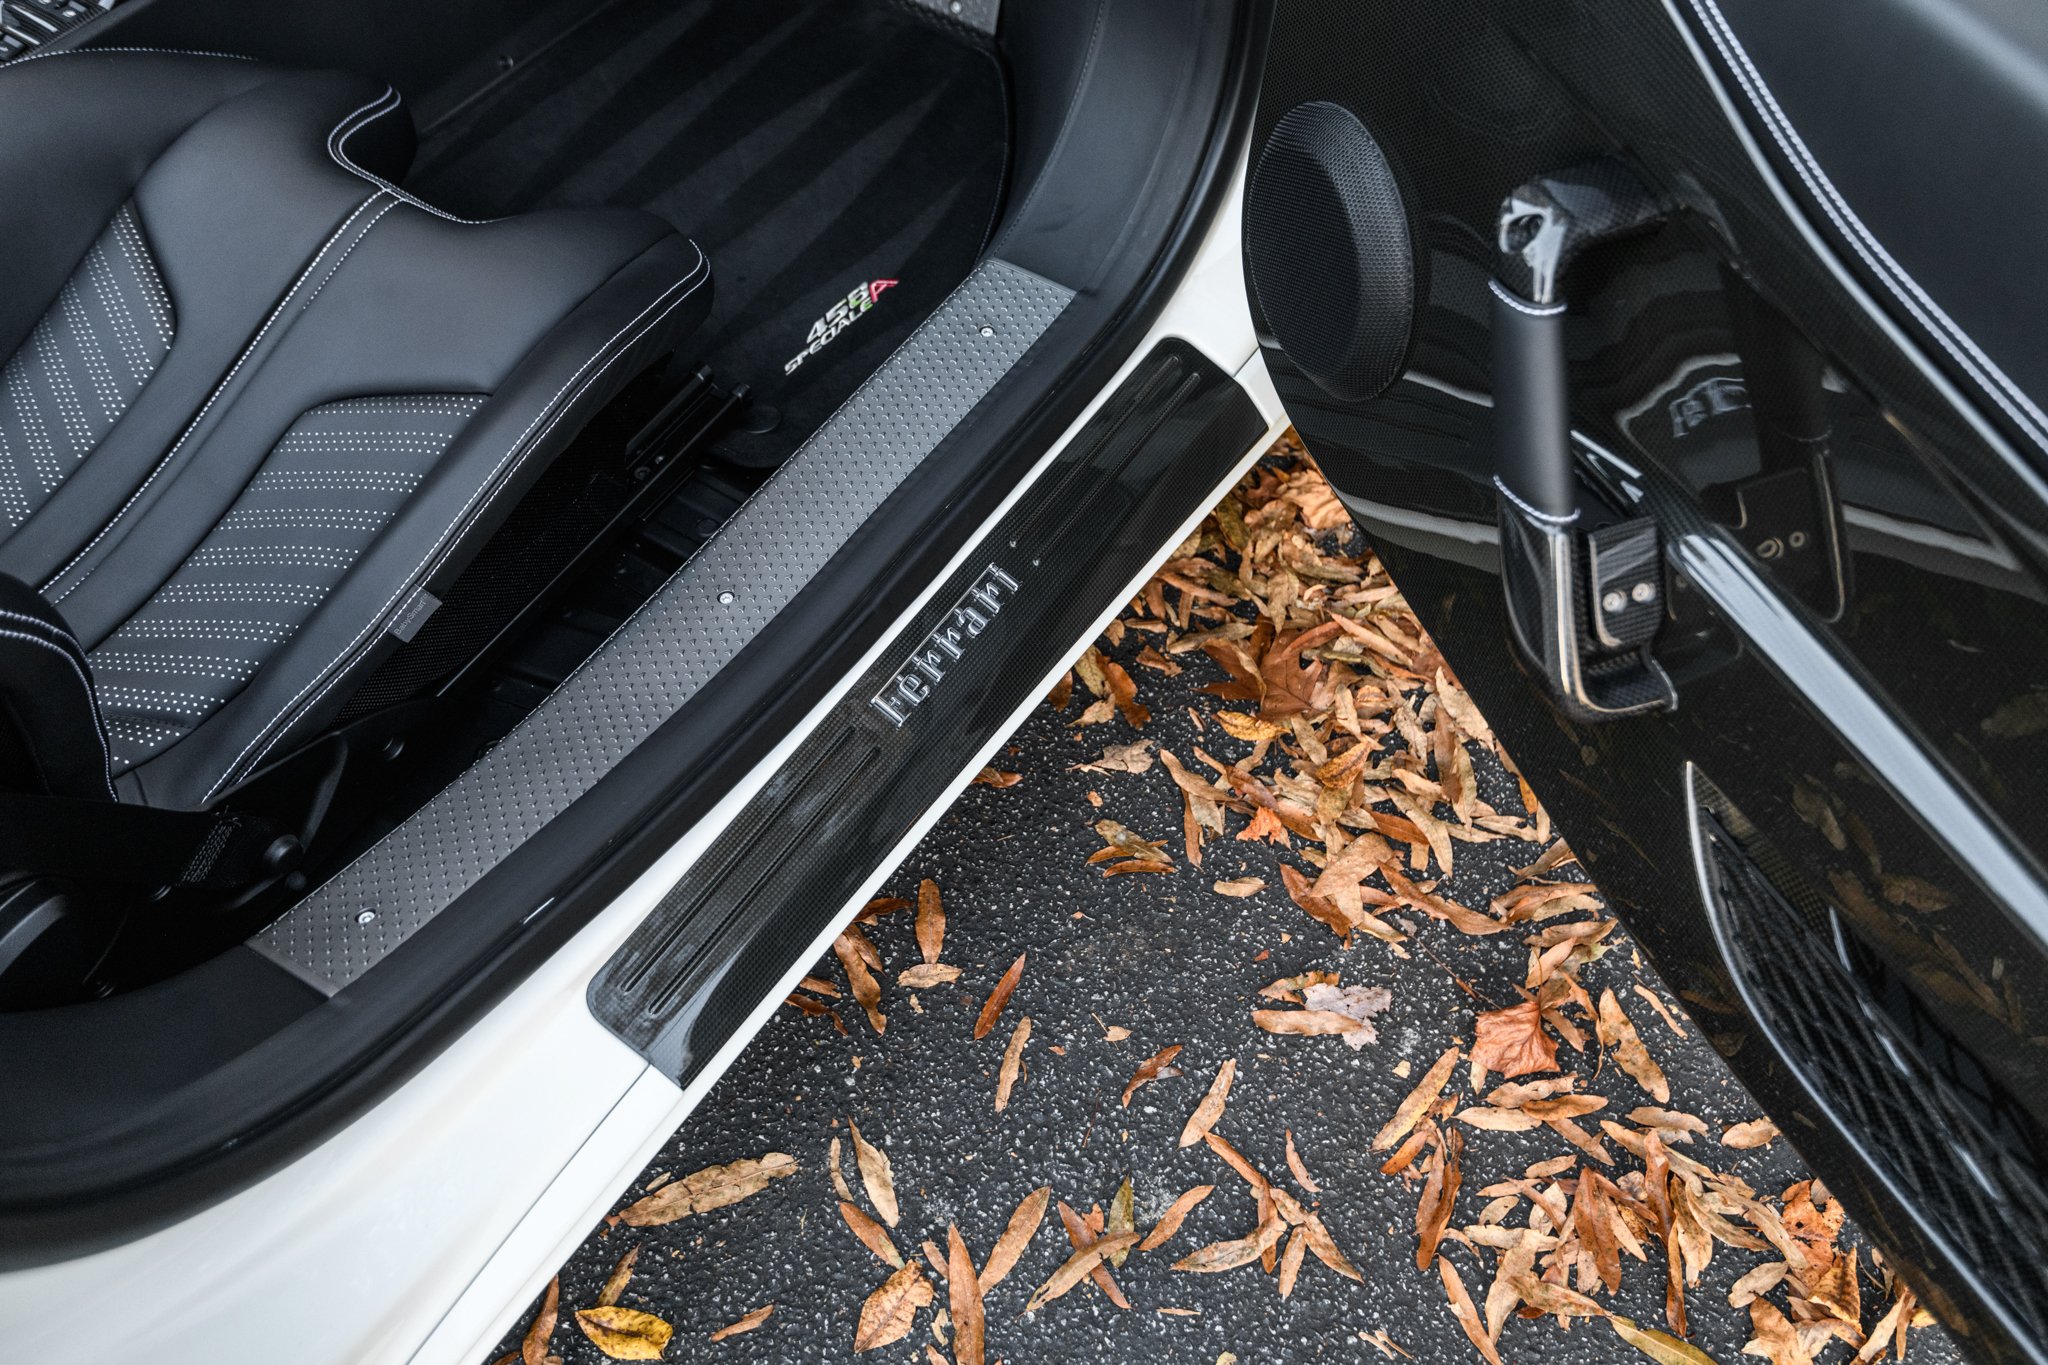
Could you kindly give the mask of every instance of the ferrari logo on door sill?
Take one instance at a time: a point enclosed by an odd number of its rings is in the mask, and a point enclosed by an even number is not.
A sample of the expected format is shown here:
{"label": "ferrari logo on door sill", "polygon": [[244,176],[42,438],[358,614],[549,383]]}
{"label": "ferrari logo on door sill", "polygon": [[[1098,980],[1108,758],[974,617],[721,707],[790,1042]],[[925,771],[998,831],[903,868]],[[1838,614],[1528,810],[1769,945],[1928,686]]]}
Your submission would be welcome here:
{"label": "ferrari logo on door sill", "polygon": [[907,722],[913,709],[930,697],[953,663],[965,657],[966,650],[988,627],[1019,590],[1020,583],[996,565],[990,564],[902,665],[890,682],[871,698],[871,705],[899,728]]}

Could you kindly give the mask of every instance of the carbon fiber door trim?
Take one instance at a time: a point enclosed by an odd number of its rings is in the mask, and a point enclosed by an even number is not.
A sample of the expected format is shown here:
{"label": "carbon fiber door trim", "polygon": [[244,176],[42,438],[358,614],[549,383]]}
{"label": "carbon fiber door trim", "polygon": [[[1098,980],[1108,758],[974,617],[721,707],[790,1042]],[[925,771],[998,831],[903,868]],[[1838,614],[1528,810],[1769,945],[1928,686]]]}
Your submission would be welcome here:
{"label": "carbon fiber door trim", "polygon": [[635,930],[593,981],[587,996],[594,1016],[659,1070],[683,1083],[724,1043],[934,802],[942,800],[974,753],[1068,656],[1096,619],[1265,433],[1266,421],[1241,387],[1187,343],[1168,339],[1153,351],[850,690],[827,718]]}
{"label": "carbon fiber door trim", "polygon": [[358,979],[589,789],[768,625],[912,471],[1022,357],[1067,306],[1073,291],[1005,261],[987,259],[699,553],[505,740],[401,826],[248,942],[253,949],[330,996]]}

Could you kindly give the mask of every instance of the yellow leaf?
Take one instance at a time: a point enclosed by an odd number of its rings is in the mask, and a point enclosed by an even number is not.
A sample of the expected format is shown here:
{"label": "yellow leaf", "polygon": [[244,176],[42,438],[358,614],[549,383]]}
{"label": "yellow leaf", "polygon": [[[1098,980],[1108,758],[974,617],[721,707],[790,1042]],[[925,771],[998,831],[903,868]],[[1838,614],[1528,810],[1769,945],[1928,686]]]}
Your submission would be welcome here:
{"label": "yellow leaf", "polygon": [[578,1324],[594,1344],[609,1358],[622,1360],[659,1360],[672,1334],[671,1324],[651,1314],[614,1305],[578,1310],[575,1315]]}

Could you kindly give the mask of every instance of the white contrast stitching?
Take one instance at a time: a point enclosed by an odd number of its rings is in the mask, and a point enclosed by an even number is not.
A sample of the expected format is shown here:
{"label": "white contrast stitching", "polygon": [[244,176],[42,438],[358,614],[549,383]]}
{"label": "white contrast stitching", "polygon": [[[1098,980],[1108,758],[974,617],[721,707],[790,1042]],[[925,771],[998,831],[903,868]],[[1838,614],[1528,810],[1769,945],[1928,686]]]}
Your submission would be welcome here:
{"label": "white contrast stitching", "polygon": [[1779,105],[1713,0],[1688,0],[1749,101],[1799,177],[1844,238],[1898,300],[1977,383],[2037,445],[2048,451],[2048,416],[1986,355],[1885,249],[1839,193]]}
{"label": "white contrast stitching", "polygon": [[[240,751],[204,796],[210,801],[254,751],[258,762],[288,729],[288,718],[303,702],[316,703],[344,674],[337,668],[373,633],[384,629],[386,612],[403,596],[413,589],[416,581],[465,523],[479,499],[495,495],[501,476],[516,468],[606,368],[631,350],[632,344],[691,296],[709,276],[708,261],[701,248],[691,243],[698,256],[689,274],[654,299],[585,361],[539,412],[459,510],[424,557],[358,633],[329,663],[316,673]],[[637,325],[641,330],[599,365],[598,360]],[[579,380],[584,381],[576,394],[562,401]],[[539,428],[543,418],[549,418],[546,428]]]}
{"label": "white contrast stitching", "polygon": [[[403,99],[394,87],[388,86],[383,95],[354,111],[330,132],[327,148],[338,165],[409,204],[448,221],[464,225],[481,225],[500,220],[463,218],[432,205],[404,191],[390,181],[369,172],[350,159],[346,151],[347,142],[359,131],[402,107]],[[343,131],[343,126],[359,115],[363,116]]]}
{"label": "white contrast stitching", "polygon": [[[176,441],[114,515],[87,544],[43,584],[46,592],[79,565],[111,530],[125,517],[200,424],[303,284],[327,253],[362,212],[383,195],[381,190],[373,193],[360,204],[326,241],[273,309],[256,335],[243,349],[235,362]],[[89,569],[54,598],[53,602],[61,602],[89,578],[93,570]]]}
{"label": "white contrast stitching", "polygon": [[255,62],[259,60],[246,55],[212,51],[131,46],[111,47],[77,48],[57,50],[38,50],[15,59],[7,64],[11,65],[37,59],[81,55],[100,55],[118,53],[144,53],[208,57]]}

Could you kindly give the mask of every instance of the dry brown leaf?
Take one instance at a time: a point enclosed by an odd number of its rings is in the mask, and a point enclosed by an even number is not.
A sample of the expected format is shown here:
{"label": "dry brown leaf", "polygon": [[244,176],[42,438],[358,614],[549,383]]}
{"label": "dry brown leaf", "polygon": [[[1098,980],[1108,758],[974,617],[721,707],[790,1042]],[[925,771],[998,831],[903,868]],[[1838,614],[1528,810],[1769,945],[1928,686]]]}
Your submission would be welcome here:
{"label": "dry brown leaf", "polygon": [[1237,739],[1251,743],[1267,742],[1279,739],[1291,733],[1287,728],[1240,712],[1222,711],[1211,717],[1226,733]]}
{"label": "dry brown leaf", "polygon": [[914,1326],[916,1313],[935,1299],[935,1292],[917,1262],[907,1262],[864,1300],[857,1324],[854,1346],[855,1352],[863,1352],[891,1344],[907,1336]]}
{"label": "dry brown leaf", "polygon": [[893,1228],[901,1221],[893,1179],[893,1169],[885,1152],[864,1140],[857,1125],[848,1121],[858,1169],[870,1202],[885,1223]]}
{"label": "dry brown leaf", "polygon": [[520,1353],[521,1365],[545,1365],[549,1353],[547,1348],[558,1319],[559,1297],[559,1275],[550,1280],[539,1311],[522,1339]]}
{"label": "dry brown leaf", "polygon": [[939,887],[931,878],[921,880],[918,890],[915,933],[921,956],[926,964],[940,963],[947,923]]}
{"label": "dry brown leaf", "polygon": [[1444,1135],[1430,1161],[1416,1215],[1418,1242],[1416,1264],[1417,1270],[1426,1270],[1435,1258],[1439,1244],[1448,1226],[1461,1185],[1462,1134],[1455,1128]]}
{"label": "dry brown leaf", "polygon": [[1167,1242],[1179,1229],[1189,1212],[1214,1191],[1214,1185],[1204,1185],[1193,1188],[1175,1199],[1137,1246],[1138,1251],[1152,1251]]}
{"label": "dry brown leaf", "polygon": [[1566,1286],[1543,1280],[1532,1274],[1524,1274],[1511,1281],[1515,1291],[1526,1305],[1543,1313],[1569,1317],[1607,1317],[1609,1312],[1593,1299]]}
{"label": "dry brown leaf", "polygon": [[1670,1086],[1661,1069],[1641,1042],[1636,1030],[1611,988],[1602,992],[1599,1003],[1599,1029],[1602,1042],[1613,1049],[1617,1061],[1624,1071],[1661,1104],[1670,1102]]}
{"label": "dry brown leaf", "polygon": [[1218,1273],[1256,1262],[1288,1232],[1288,1223],[1282,1218],[1275,1216],[1268,1219],[1252,1233],[1242,1238],[1215,1243],[1195,1251],[1174,1264],[1172,1270],[1193,1273]]}
{"label": "dry brown leaf", "polygon": [[1186,1123],[1178,1139],[1178,1146],[1183,1148],[1191,1146],[1200,1141],[1222,1116],[1236,1072],[1235,1058],[1221,1064],[1210,1088]]}
{"label": "dry brown leaf", "polygon": [[1814,1354],[1782,1312],[1767,1299],[1759,1297],[1749,1302],[1752,1336],[1742,1349],[1742,1354],[1762,1357],[1774,1365],[1812,1365]]}
{"label": "dry brown leaf", "polygon": [[1024,1074],[1023,1055],[1031,1034],[1033,1022],[1029,1016],[1024,1016],[1018,1023],[1007,1047],[999,1072],[994,1107],[1000,1113],[1007,1107],[1014,1088]]}
{"label": "dry brown leaf", "polygon": [[618,1303],[630,1281],[641,1247],[637,1244],[622,1255],[615,1265],[600,1293],[596,1306],[607,1307]]}
{"label": "dry brown leaf", "polygon": [[1744,1273],[1731,1288],[1728,1298],[1731,1307],[1746,1307],[1751,1301],[1775,1288],[1784,1281],[1790,1269],[1786,1261],[1774,1261],[1759,1265]]}
{"label": "dry brown leaf", "polygon": [[1453,1046],[1440,1056],[1423,1078],[1399,1104],[1393,1116],[1372,1140],[1370,1146],[1372,1151],[1383,1151],[1397,1143],[1413,1129],[1429,1105],[1435,1101],[1450,1078],[1461,1055],[1459,1048]]}
{"label": "dry brown leaf", "polygon": [[1327,1010],[1261,1010],[1253,1011],[1252,1019],[1257,1027],[1274,1034],[1305,1036],[1345,1035],[1370,1030],[1370,1026],[1349,1015]]}
{"label": "dry brown leaf", "polygon": [[1293,1291],[1307,1246],[1305,1227],[1295,1227],[1288,1236],[1281,1259],[1278,1286],[1279,1295],[1283,1300],[1288,1299]]}
{"label": "dry brown leaf", "polygon": [[973,1036],[977,1041],[985,1037],[1008,1002],[1018,983],[1025,967],[1028,953],[1021,953],[1004,974],[986,1000],[974,1026]]}
{"label": "dry brown leaf", "polygon": [[621,1360],[660,1360],[673,1331],[670,1323],[652,1314],[615,1305],[578,1310],[574,1317],[587,1337],[609,1358]]}
{"label": "dry brown leaf", "polygon": [[[1100,1206],[1094,1206],[1085,1218],[1061,1200],[1057,1205],[1057,1211],[1074,1252],[1081,1251],[1108,1232]],[[1088,1272],[1088,1276],[1117,1308],[1128,1311],[1132,1306],[1110,1273],[1110,1264],[1116,1253],[1110,1252]]]}
{"label": "dry brown leaf", "polygon": [[1305,1213],[1301,1226],[1307,1237],[1308,1248],[1329,1269],[1358,1283],[1364,1283],[1364,1276],[1337,1245],[1327,1227],[1315,1213]]}
{"label": "dry brown leaf", "polygon": [[854,1201],[854,1195],[844,1176],[841,1161],[841,1139],[834,1135],[829,1144],[828,1151],[828,1162],[831,1181],[835,1194],[840,1200],[850,1203]]}
{"label": "dry brown leaf", "polygon": [[908,989],[928,989],[941,984],[948,984],[957,980],[961,974],[960,968],[945,963],[918,963],[898,974],[898,985]]}
{"label": "dry brown leaf", "polygon": [[1212,1131],[1203,1135],[1203,1141],[1251,1186],[1254,1191],[1263,1192],[1270,1186],[1270,1181],[1225,1139]]}
{"label": "dry brown leaf", "polygon": [[1724,1131],[1721,1140],[1723,1146],[1737,1150],[1748,1150],[1764,1146],[1779,1136],[1779,1130],[1770,1119],[1758,1119],[1733,1125]]}
{"label": "dry brown leaf", "polygon": [[710,1341],[717,1342],[755,1330],[764,1324],[771,1316],[775,1308],[775,1304],[768,1304],[747,1313],[733,1322],[712,1332],[709,1337]]}
{"label": "dry brown leaf", "polygon": [[1287,1128],[1284,1132],[1285,1144],[1285,1160],[1296,1181],[1304,1191],[1312,1195],[1321,1194],[1321,1189],[1310,1174],[1296,1149],[1291,1130]]}
{"label": "dry brown leaf", "polygon": [[1265,888],[1267,882],[1254,876],[1220,881],[1213,883],[1212,890],[1217,893],[1232,898],[1244,898],[1252,896]]}
{"label": "dry brown leaf", "polygon": [[955,1226],[948,1224],[948,1293],[953,1332],[954,1365],[984,1365],[984,1348],[985,1328],[982,1290],[965,1242]]}
{"label": "dry brown leaf", "polygon": [[1029,1313],[1062,1296],[1083,1280],[1111,1253],[1133,1244],[1138,1240],[1136,1232],[1103,1237],[1084,1248],[1075,1251],[1033,1295],[1024,1311]]}
{"label": "dry brown leaf", "polygon": [[891,1268],[900,1269],[904,1263],[904,1258],[882,1226],[851,1202],[842,1200],[838,1206],[846,1223],[863,1245]]}
{"label": "dry brown leaf", "polygon": [[1013,1213],[1003,1233],[991,1251],[978,1276],[979,1289],[984,1296],[1008,1275],[1040,1226],[1051,1195],[1050,1186],[1044,1186],[1034,1190],[1025,1197]]}
{"label": "dry brown leaf", "polygon": [[744,1159],[728,1164],[709,1167],[665,1185],[620,1212],[616,1217],[628,1226],[645,1227],[669,1224],[683,1217],[728,1206],[761,1191],[776,1180],[795,1174],[799,1166],[793,1156],[773,1151],[757,1159]]}
{"label": "dry brown leaf", "polygon": [[1688,1037],[1688,1032],[1672,1011],[1657,994],[1646,986],[1639,983],[1633,987],[1634,993],[1646,1001],[1659,1016],[1668,1029],[1681,1039]]}
{"label": "dry brown leaf", "polygon": [[[1173,1060],[1181,1052],[1183,1045],[1175,1044],[1163,1049],[1143,1062],[1137,1067],[1122,1094],[1121,1100],[1122,1106],[1128,1108],[1134,1095],[1139,1088],[1168,1074],[1168,1069]],[[1178,1076],[1178,1070],[1170,1073]]]}
{"label": "dry brown leaf", "polygon": [[851,926],[834,940],[834,951],[847,973],[852,996],[862,1007],[877,1034],[885,1033],[886,1019],[880,1009],[880,987],[872,973],[863,945],[872,953],[872,946],[856,926]]}
{"label": "dry brown leaf", "polygon": [[1544,1029],[1542,1011],[1537,1000],[1531,999],[1517,1005],[1480,1014],[1476,1019],[1473,1058],[1488,1070],[1510,1077],[1556,1070],[1556,1044]]}
{"label": "dry brown leaf", "polygon": [[1487,1334],[1476,1307],[1461,1277],[1448,1257],[1438,1259],[1437,1266],[1455,1320],[1482,1357],[1493,1365],[1503,1365],[1497,1349]]}

